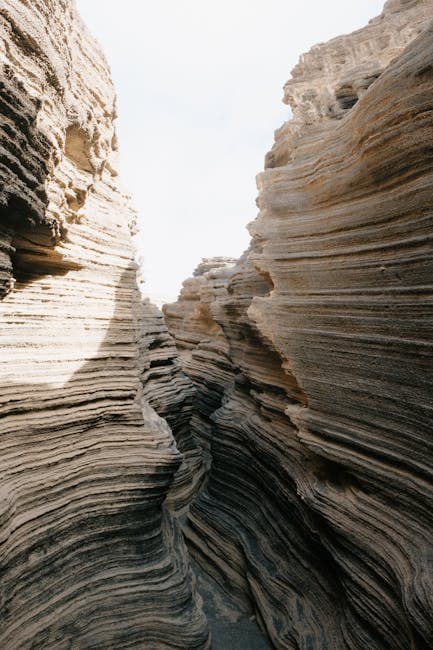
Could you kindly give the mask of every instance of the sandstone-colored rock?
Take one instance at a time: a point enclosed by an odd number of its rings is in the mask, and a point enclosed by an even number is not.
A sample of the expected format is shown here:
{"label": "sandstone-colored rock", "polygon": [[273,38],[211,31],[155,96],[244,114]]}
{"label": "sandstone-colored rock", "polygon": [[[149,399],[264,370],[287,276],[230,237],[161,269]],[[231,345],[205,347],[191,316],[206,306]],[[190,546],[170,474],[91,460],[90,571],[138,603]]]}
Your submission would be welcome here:
{"label": "sandstone-colored rock", "polygon": [[348,35],[335,38],[327,43],[317,45],[301,57],[284,87],[284,102],[292,109],[292,118],[276,131],[274,147],[266,156],[266,167],[275,167],[285,165],[296,157],[299,143],[304,151],[308,141],[313,156],[316,151],[325,132],[338,127],[338,123],[368,90],[385,69],[424,28],[432,17],[430,0],[392,0],[386,3],[382,14],[369,22],[368,26]]}
{"label": "sandstone-colored rock", "polygon": [[[150,405],[154,400],[144,369],[152,366],[156,352],[140,328],[152,320],[151,306],[142,306],[137,284],[131,235],[135,218],[127,197],[121,191],[116,173],[115,97],[106,61],[68,0],[0,0],[0,16],[0,340],[0,645],[1,649],[126,648],[208,648],[207,623],[195,600],[186,552],[177,522],[163,504],[182,459],[171,431]],[[191,390],[186,380],[179,390]]]}
{"label": "sandstone-colored rock", "polygon": [[191,431],[190,422],[192,415],[192,407],[195,390],[191,381],[183,372],[174,340],[169,334],[161,311],[156,306],[144,301],[140,330],[141,334],[140,341],[144,362],[141,367],[141,380],[144,390],[144,396],[149,404],[170,427],[178,449],[181,453],[181,465],[177,471],[167,499],[169,506],[180,516],[185,513],[196,493],[203,476],[203,468],[202,451]]}
{"label": "sandstone-colored rock", "polygon": [[253,244],[234,268],[210,270],[187,283],[178,303],[165,307],[166,321],[179,346],[184,369],[197,388],[191,429],[205,451],[207,475],[189,516],[186,532],[194,558],[247,608],[253,609],[275,648],[425,650],[433,646],[432,391],[432,298],[433,64],[433,1],[387,1],[383,14],[364,29],[316,47],[302,58],[286,88],[286,100],[292,104],[294,120],[279,130],[265,170],[258,178],[260,215],[250,226]]}
{"label": "sandstone-colored rock", "polygon": [[[185,281],[178,302],[171,305],[165,305],[163,309],[169,329],[175,336],[183,368],[192,380],[196,388],[195,407],[191,423],[191,433],[199,443],[204,453],[203,460],[205,467],[209,467],[210,430],[212,426],[208,421],[205,426],[201,416],[196,423],[197,411],[197,404],[200,404],[199,411],[210,415],[220,402],[226,383],[232,381],[233,365],[229,357],[229,346],[221,327],[215,322],[210,307],[217,297],[226,296],[226,287],[232,275],[236,260],[229,258],[216,258],[214,263],[212,258],[205,258],[197,268],[192,279]],[[200,385],[203,380],[205,385]]]}
{"label": "sandstone-colored rock", "polygon": [[247,618],[256,616],[274,648],[427,650],[433,646],[432,410],[432,245],[433,28],[433,0],[391,0],[367,28],[316,47],[303,57],[284,90],[294,118],[280,129],[258,182],[260,215],[251,228],[252,245],[239,261],[222,258],[204,260],[165,315],[178,352],[158,310],[139,297],[131,238],[135,215],[119,184],[116,171],[115,96],[104,57],[80,21],[70,0],[0,0],[0,567],[0,648],[209,648],[211,643],[178,521],[182,521],[189,548],[202,567],[226,589]]}

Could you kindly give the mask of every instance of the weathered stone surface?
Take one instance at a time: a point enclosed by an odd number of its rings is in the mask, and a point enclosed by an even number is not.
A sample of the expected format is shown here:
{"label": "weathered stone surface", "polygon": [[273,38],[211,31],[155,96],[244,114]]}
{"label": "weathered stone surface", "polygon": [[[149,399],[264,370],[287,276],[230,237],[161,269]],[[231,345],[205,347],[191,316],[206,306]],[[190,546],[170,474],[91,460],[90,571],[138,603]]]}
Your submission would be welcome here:
{"label": "weathered stone surface", "polygon": [[368,90],[394,58],[398,57],[407,44],[421,32],[432,17],[430,0],[393,0],[386,2],[383,13],[370,21],[368,26],[349,35],[336,38],[324,44],[317,45],[301,57],[284,89],[284,102],[292,109],[292,118],[277,131],[274,145],[266,158],[266,167],[275,167],[285,165],[296,158],[299,143],[302,156],[308,143],[312,155],[316,154],[325,133],[338,127],[338,123]]}
{"label": "weathered stone surface", "polygon": [[[21,648],[203,648],[209,645],[205,617],[195,603],[187,557],[179,527],[163,503],[182,459],[169,427],[150,405],[164,399],[163,392],[153,396],[147,371],[159,362],[156,349],[140,328],[153,320],[152,307],[140,304],[131,238],[135,215],[119,187],[116,170],[115,97],[105,59],[68,0],[0,1],[0,320],[0,647],[9,650]],[[192,391],[187,381],[174,378],[174,391]]]}
{"label": "weathered stone surface", "polygon": [[433,62],[433,0],[392,0],[365,29],[316,47],[302,59],[284,90],[294,118],[276,133],[276,142],[258,179],[260,215],[251,227],[252,245],[239,261],[221,258],[203,261],[193,278],[185,283],[179,302],[164,309],[178,352],[157,310],[139,297],[130,235],[135,216],[119,185],[116,171],[115,98],[105,60],[77,16],[71,0],[0,0],[0,398],[0,648],[208,648],[208,629],[197,600],[178,520],[183,521],[189,547],[201,566],[226,589],[247,620],[254,613],[275,648],[424,650],[433,646],[432,412],[432,290]]}
{"label": "weathered stone surface", "polygon": [[174,340],[169,334],[161,311],[146,300],[143,306],[140,330],[141,334],[140,341],[144,362],[141,366],[141,380],[144,390],[144,396],[156,413],[168,423],[175,438],[178,449],[181,453],[181,464],[177,471],[167,499],[168,503],[178,516],[182,515],[188,508],[202,479],[203,472],[202,451],[191,431],[190,422],[192,415],[192,406],[195,390],[191,381],[183,371]]}
{"label": "weathered stone surface", "polygon": [[258,178],[260,215],[250,227],[253,244],[236,266],[208,270],[187,283],[178,303],[165,307],[166,320],[177,341],[184,368],[197,389],[191,429],[204,449],[206,476],[189,516],[186,532],[193,555],[247,609],[254,610],[275,648],[427,649],[433,646],[432,391],[432,302],[433,60],[433,1],[386,2],[384,13],[362,30],[315,48],[302,58],[286,88],[286,100],[292,104],[294,120],[276,133],[276,143],[267,158],[267,168]]}

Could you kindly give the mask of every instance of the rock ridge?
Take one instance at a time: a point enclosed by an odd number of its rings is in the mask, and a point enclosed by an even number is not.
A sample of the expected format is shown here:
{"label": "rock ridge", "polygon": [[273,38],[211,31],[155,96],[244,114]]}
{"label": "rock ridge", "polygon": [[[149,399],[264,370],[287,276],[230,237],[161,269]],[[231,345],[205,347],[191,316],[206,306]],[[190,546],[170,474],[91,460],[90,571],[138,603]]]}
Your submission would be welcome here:
{"label": "rock ridge", "polygon": [[205,474],[184,528],[191,554],[247,611],[256,615],[274,648],[425,650],[433,645],[433,572],[431,363],[432,359],[432,172],[433,82],[431,61],[433,4],[430,0],[408,1],[387,1],[383,13],[362,30],[315,47],[302,58],[285,87],[285,100],[292,106],[293,118],[275,133],[275,142],[257,179],[259,216],[249,227],[252,245],[235,265],[210,265],[186,282],[177,303],[163,308],[169,331],[175,337],[183,368],[196,388],[190,430],[203,450]]}
{"label": "rock ridge", "polygon": [[[151,406],[164,401],[164,378],[158,396],[152,393],[149,371],[159,372],[156,340],[160,338],[152,306],[141,301],[131,235],[135,228],[135,213],[118,180],[115,95],[105,57],[80,20],[72,0],[1,0],[0,5],[0,583],[0,647],[5,649],[128,648],[209,648],[209,632],[196,590],[180,528],[167,497],[183,459],[170,428]],[[188,402],[189,381],[173,371],[172,393],[182,393],[173,407]]]}

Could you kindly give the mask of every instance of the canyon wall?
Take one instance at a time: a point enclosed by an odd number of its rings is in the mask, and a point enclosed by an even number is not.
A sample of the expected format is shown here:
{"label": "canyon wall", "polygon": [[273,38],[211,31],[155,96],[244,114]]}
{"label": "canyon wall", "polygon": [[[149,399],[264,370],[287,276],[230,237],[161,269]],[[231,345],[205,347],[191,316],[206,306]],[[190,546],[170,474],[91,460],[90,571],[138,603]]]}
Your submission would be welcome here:
{"label": "canyon wall", "polygon": [[[169,427],[151,407],[163,403],[163,365],[158,368],[158,350],[164,337],[151,305],[140,303],[131,237],[135,216],[119,184],[116,170],[115,97],[106,61],[76,13],[72,0],[0,0],[0,561],[0,647],[9,650],[20,648],[208,648],[208,627],[193,593],[192,578],[179,526],[164,503],[182,458]],[[185,425],[192,388],[189,381],[172,371],[169,410],[184,409],[184,421],[176,421],[180,436],[189,445]],[[178,479],[177,501],[182,501],[182,480]],[[157,397],[152,390],[156,379],[161,389]]]}
{"label": "canyon wall", "polygon": [[209,648],[210,639],[179,522],[192,555],[248,616],[255,615],[274,648],[425,650],[433,646],[432,387],[432,272],[433,0],[388,0],[383,13],[362,30],[315,47],[302,58],[284,89],[294,117],[279,130],[258,181],[260,215],[250,226],[252,245],[241,258],[204,260],[175,303],[164,308],[170,336],[159,311],[139,296],[131,237],[136,216],[118,180],[115,96],[106,61],[76,13],[73,0],[0,0],[0,648],[33,648]]}
{"label": "canyon wall", "polygon": [[302,57],[285,88],[285,101],[290,104],[294,117],[278,131],[264,171],[258,177],[260,215],[250,226],[252,245],[237,263],[207,260],[185,284],[178,302],[164,308],[168,328],[176,339],[182,365],[196,388],[190,431],[203,450],[202,474],[184,529],[192,555],[247,611],[255,613],[275,648],[426,650],[433,646],[432,386],[433,264],[433,60],[432,0],[389,0],[382,14],[362,30],[315,47]]}

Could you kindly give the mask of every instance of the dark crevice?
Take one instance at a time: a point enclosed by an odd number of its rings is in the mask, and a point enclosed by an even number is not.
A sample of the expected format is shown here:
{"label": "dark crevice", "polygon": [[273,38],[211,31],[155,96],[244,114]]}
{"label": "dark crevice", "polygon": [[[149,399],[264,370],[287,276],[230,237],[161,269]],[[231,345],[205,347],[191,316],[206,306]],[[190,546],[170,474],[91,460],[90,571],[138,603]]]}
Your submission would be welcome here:
{"label": "dark crevice", "polygon": [[168,367],[173,365],[173,362],[171,358],[167,358],[169,359],[162,359],[154,360],[150,362],[150,367],[151,369],[161,367]]}
{"label": "dark crevice", "polygon": [[354,90],[352,86],[343,86],[336,91],[336,97],[339,107],[344,110],[348,110],[354,107],[358,101],[359,98],[357,93]]}

